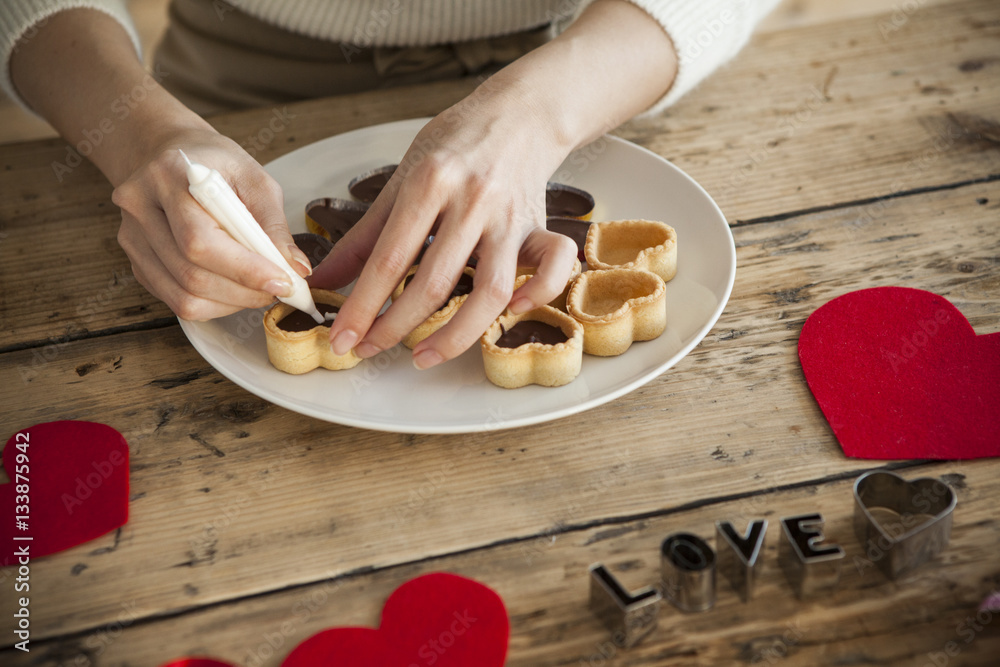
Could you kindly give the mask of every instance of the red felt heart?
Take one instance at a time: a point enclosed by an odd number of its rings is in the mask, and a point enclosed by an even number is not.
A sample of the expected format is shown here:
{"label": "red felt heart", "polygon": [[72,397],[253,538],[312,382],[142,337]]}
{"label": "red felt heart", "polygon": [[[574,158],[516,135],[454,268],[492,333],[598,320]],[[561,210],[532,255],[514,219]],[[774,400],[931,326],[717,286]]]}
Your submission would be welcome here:
{"label": "red felt heart", "polygon": [[[297,646],[284,660],[281,667],[412,667],[430,665],[441,667],[502,667],[506,657],[509,635],[509,621],[502,599],[491,589],[470,579],[447,573],[431,573],[408,581],[394,591],[384,605],[380,627],[376,629],[359,627],[335,628],[319,632]],[[207,658],[182,658],[160,667],[233,667],[228,663]]]}
{"label": "red felt heart", "polygon": [[282,663],[282,667],[315,667],[319,665],[334,665],[346,667],[408,667],[430,665],[441,667],[502,667],[506,657],[509,634],[509,621],[501,598],[489,588],[472,580],[448,573],[432,573],[408,581],[394,591],[384,605],[380,628],[335,628],[318,633],[298,646]]}
{"label": "red felt heart", "polygon": [[81,421],[59,421],[35,425],[14,434],[8,441],[3,452],[3,467],[11,482],[0,487],[0,540],[3,545],[0,566],[18,563],[27,549],[30,559],[61,551],[98,537],[124,524],[128,517],[128,446],[122,435],[107,425]]}
{"label": "red felt heart", "polygon": [[882,287],[857,291],[838,297],[816,310],[805,322],[799,341],[799,355],[806,381],[847,456],[874,459],[961,459],[1000,455],[1000,333],[977,336],[965,317],[947,300],[927,291],[898,287]]}

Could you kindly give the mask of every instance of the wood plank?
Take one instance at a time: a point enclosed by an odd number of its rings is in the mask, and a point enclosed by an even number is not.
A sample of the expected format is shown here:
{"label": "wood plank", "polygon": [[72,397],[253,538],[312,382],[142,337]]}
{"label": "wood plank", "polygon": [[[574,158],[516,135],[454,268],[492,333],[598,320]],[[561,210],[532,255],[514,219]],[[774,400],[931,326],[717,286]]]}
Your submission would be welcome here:
{"label": "wood plank", "polygon": [[[0,375],[7,409],[19,426],[59,418],[92,419],[121,427],[132,446],[132,519],[120,534],[38,562],[32,626],[37,638],[88,630],[113,620],[123,600],[135,602],[138,616],[147,617],[310,582],[324,576],[422,559],[502,541],[554,535],[568,528],[677,509],[700,499],[744,493],[860,470],[870,463],[844,459],[801,378],[796,352],[797,333],[806,316],[831,297],[862,287],[902,284],[929,289],[952,299],[981,334],[1000,330],[1000,313],[995,298],[1000,272],[1000,232],[995,223],[1000,197],[993,182],[895,199],[865,225],[856,226],[858,211],[849,209],[736,228],[740,269],[732,300],[715,332],[672,371],[638,391],[601,408],[555,422],[511,431],[464,436],[409,436],[375,433],[316,422],[258,400],[211,371],[175,328],[68,343],[24,385],[20,369],[31,366],[36,349],[7,354]],[[293,568],[286,565],[291,544],[297,557]],[[73,596],[65,595],[67,580],[76,587]],[[1,618],[11,600],[0,600]]]}
{"label": "wood plank", "polygon": [[698,180],[716,200],[732,222],[888,196],[895,193],[974,179],[1000,176],[1000,65],[995,44],[1000,28],[1000,4],[987,1],[924,6],[908,15],[897,30],[884,34],[870,17],[760,34],[731,64],[707,80],[660,118],[633,121],[618,133],[670,159]]}
{"label": "wood plank", "polygon": [[[733,221],[785,214],[798,209],[820,208],[967,180],[996,178],[1000,171],[996,129],[1000,103],[995,46],[1000,10],[996,3],[987,0],[924,7],[884,41],[869,17],[759,35],[741,56],[660,117],[628,123],[618,133],[669,158],[703,183]],[[130,265],[113,240],[119,223],[99,174],[85,163],[57,184],[50,163],[66,159],[66,144],[52,141],[0,147],[0,217],[6,237],[0,245],[0,278],[4,285],[0,349],[124,326],[161,326],[170,312],[133,282],[106,304],[92,308],[84,304],[104,295],[109,279],[127,274]],[[375,123],[436,113],[471,90],[470,81],[288,105],[295,117],[285,131],[256,154],[264,162],[322,137]],[[273,111],[264,109],[219,117],[216,122],[221,130],[244,144],[266,126]],[[52,272],[74,278],[53,284]],[[31,228],[30,239],[17,231]]]}
{"label": "wood plank", "polygon": [[[0,656],[10,667],[54,667],[68,664],[82,655],[92,667],[119,665],[153,667],[181,655],[210,655],[248,666],[276,667],[293,646],[326,627],[377,625],[381,605],[394,588],[411,578],[431,571],[449,571],[476,579],[494,588],[503,597],[511,619],[509,667],[604,664],[625,665],[778,665],[820,667],[849,665],[934,665],[952,641],[950,665],[993,665],[1000,648],[1000,621],[995,613],[976,620],[978,603],[1000,586],[995,551],[1000,535],[994,502],[1000,491],[1000,460],[937,463],[907,470],[903,477],[942,477],[953,486],[958,498],[950,544],[942,554],[895,581],[888,581],[872,564],[878,555],[857,541],[852,528],[852,479],[716,503],[663,516],[564,533],[555,540],[507,544],[339,579],[332,568],[322,582],[158,619],[136,620],[131,616],[135,602],[122,592],[119,621],[55,641],[33,644],[30,657],[9,649]],[[754,600],[744,605],[725,580],[719,578],[716,607],[704,613],[684,614],[665,603],[658,615],[659,626],[637,647],[622,650],[587,608],[589,564],[601,561],[631,590],[658,581],[660,543],[670,532],[695,532],[713,543],[714,521],[727,518],[738,525],[753,517],[767,517],[770,524],[761,558],[763,568]],[[779,518],[816,511],[823,514],[827,538],[846,551],[839,587],[831,594],[798,601],[778,568]],[[276,567],[293,569],[297,562],[289,553]]]}

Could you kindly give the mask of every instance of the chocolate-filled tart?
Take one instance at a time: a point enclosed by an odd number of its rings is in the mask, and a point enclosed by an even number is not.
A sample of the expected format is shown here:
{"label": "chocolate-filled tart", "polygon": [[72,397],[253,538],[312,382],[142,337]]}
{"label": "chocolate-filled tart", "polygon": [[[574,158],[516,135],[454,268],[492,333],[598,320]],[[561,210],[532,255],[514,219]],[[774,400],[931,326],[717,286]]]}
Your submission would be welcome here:
{"label": "chocolate-filled tart", "polygon": [[591,219],[595,205],[595,199],[590,193],[584,190],[560,183],[550,182],[546,186],[546,216],[553,217],[573,218],[586,221]]}
{"label": "chocolate-filled tart", "polygon": [[546,218],[546,230],[561,234],[568,237],[576,244],[578,251],[578,258],[581,262],[585,261],[584,250],[587,236],[591,223],[587,221],[575,218],[561,217],[553,217],[551,216]]}
{"label": "chocolate-filled tart", "polygon": [[321,236],[336,244],[361,218],[368,209],[370,204],[344,199],[327,197],[313,200],[308,203],[305,208],[305,218],[307,229],[311,232]]}
{"label": "chocolate-filled tart", "polygon": [[[455,314],[472,291],[475,268],[466,266],[462,275],[446,301],[441,307],[403,338],[402,342],[407,348],[412,349],[421,341],[435,332],[447,323]],[[419,267],[419,263],[410,268],[402,282],[396,287],[391,296],[392,301],[399,300],[404,290],[412,280]]]}
{"label": "chocolate-filled tart", "polygon": [[652,340],[662,334],[666,327],[665,284],[660,277],[649,271],[634,269],[611,269],[583,272],[571,285],[567,299],[568,314],[582,325],[584,330],[584,352],[598,356],[615,356],[623,353],[636,341]]}
{"label": "chocolate-filled tart", "polygon": [[552,387],[568,384],[580,374],[584,341],[584,328],[568,315],[550,306],[541,307],[516,316],[505,311],[480,338],[486,376],[495,385],[511,389],[533,384]]}
{"label": "chocolate-filled tart", "polygon": [[645,220],[621,220],[591,224],[584,249],[586,261],[589,269],[609,269],[614,268],[650,270],[665,281],[670,281],[677,273],[677,237],[674,228],[662,222]]}
{"label": "chocolate-filled tart", "polygon": [[357,176],[349,182],[348,189],[351,195],[360,202],[373,203],[384,188],[398,167],[397,163],[373,169]]}
{"label": "chocolate-filled tart", "polygon": [[[329,323],[317,324],[311,316],[280,301],[265,312],[263,321],[269,360],[277,369],[290,374],[302,374],[320,367],[332,370],[348,369],[357,365],[362,360],[352,350],[344,355],[335,355],[330,348],[329,337],[330,330]],[[346,297],[336,292],[313,288],[311,293],[319,311],[324,314],[337,311],[344,303]]]}
{"label": "chocolate-filled tart", "polygon": [[316,268],[329,253],[332,249],[333,245],[331,241],[324,236],[309,232],[293,234],[293,240],[298,248],[305,254],[309,261],[312,269]]}

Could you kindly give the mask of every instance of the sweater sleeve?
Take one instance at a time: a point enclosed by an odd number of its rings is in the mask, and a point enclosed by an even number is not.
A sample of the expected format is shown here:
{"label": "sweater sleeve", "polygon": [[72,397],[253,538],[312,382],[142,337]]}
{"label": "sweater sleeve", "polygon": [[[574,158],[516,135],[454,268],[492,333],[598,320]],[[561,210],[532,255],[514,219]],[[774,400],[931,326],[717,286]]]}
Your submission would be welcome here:
{"label": "sweater sleeve", "polygon": [[678,71],[672,86],[663,97],[640,115],[645,116],[657,113],[674,103],[719,67],[738,53],[748,41],[756,26],[781,0],[628,0],[644,10],[662,26],[671,39],[678,56]]}
{"label": "sweater sleeve", "polygon": [[53,15],[61,11],[77,8],[89,8],[105,12],[119,22],[130,36],[138,54],[142,54],[139,38],[125,5],[125,0],[1,0],[0,5],[0,89],[26,110],[32,111],[14,88],[10,73],[10,64],[11,58],[20,41],[31,39],[42,25]]}

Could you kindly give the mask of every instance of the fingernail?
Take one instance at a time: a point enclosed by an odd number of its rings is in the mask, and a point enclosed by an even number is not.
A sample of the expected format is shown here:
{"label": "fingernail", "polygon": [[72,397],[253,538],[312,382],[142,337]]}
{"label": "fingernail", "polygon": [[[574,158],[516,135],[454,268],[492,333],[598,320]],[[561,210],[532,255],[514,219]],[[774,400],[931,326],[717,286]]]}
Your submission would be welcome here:
{"label": "fingernail", "polygon": [[363,359],[366,359],[375,356],[382,350],[371,343],[363,342],[354,347],[355,354]]}
{"label": "fingernail", "polygon": [[313,270],[307,257],[297,245],[293,244],[288,245],[290,256],[300,265],[301,265],[306,272],[302,277],[307,277],[313,274]]}
{"label": "fingernail", "polygon": [[424,370],[432,367],[444,361],[443,357],[436,351],[432,349],[427,349],[413,355],[413,365],[419,370]]}
{"label": "fingernail", "polygon": [[531,300],[526,297],[520,297],[509,304],[508,308],[511,313],[516,315],[531,310],[534,305]]}
{"label": "fingernail", "polygon": [[277,297],[287,297],[291,296],[293,289],[291,284],[287,281],[271,279],[264,285],[263,290],[270,294]]}
{"label": "fingernail", "polygon": [[337,334],[330,345],[335,355],[343,355],[350,351],[354,345],[358,340],[358,336],[353,330],[346,330]]}

